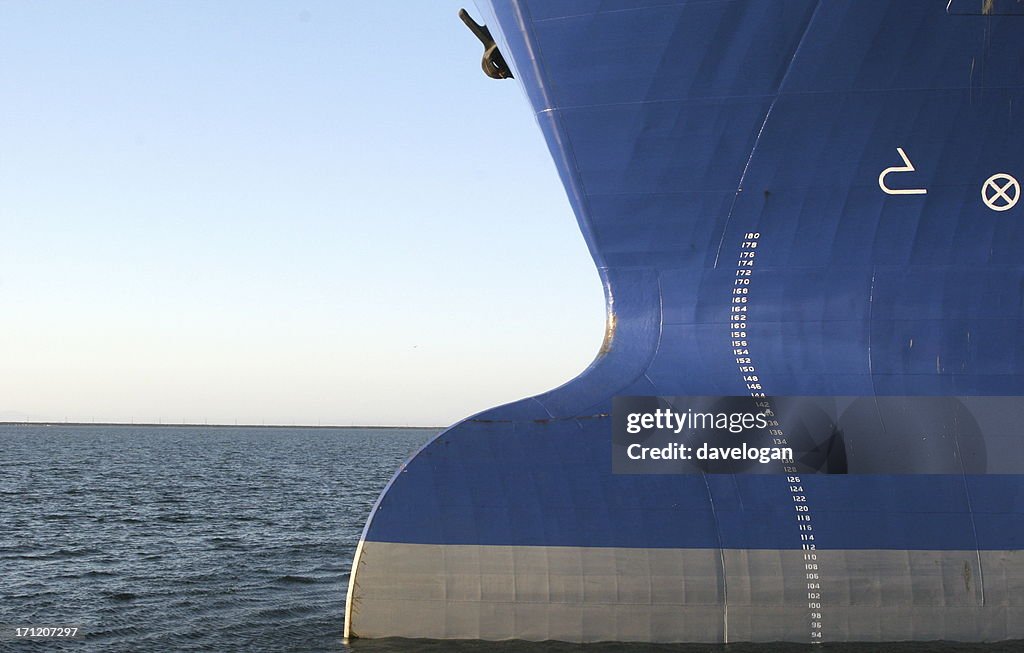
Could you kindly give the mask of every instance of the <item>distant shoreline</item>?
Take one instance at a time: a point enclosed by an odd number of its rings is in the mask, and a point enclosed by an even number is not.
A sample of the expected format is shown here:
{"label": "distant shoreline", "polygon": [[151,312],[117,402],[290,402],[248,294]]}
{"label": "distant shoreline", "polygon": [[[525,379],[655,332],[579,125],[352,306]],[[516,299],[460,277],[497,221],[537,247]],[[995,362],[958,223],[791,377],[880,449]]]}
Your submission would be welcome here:
{"label": "distant shoreline", "polygon": [[109,422],[84,422],[0,421],[0,426],[41,426],[45,427],[64,426],[96,426],[137,427],[172,427],[179,428],[183,427],[220,428],[264,428],[271,429],[275,428],[306,429],[373,429],[382,430],[395,429],[436,430],[446,428],[442,426],[400,426],[394,425],[386,426],[346,425],[299,425],[277,424],[218,424],[196,423],[131,423]]}

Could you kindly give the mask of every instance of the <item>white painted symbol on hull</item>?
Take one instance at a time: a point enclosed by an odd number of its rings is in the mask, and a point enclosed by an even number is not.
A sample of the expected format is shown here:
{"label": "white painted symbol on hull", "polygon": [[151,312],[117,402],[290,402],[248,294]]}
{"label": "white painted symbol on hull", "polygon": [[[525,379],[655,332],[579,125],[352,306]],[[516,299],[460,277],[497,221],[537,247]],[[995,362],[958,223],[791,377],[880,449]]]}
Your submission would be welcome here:
{"label": "white painted symbol on hull", "polygon": [[915,168],[902,148],[897,147],[897,151],[905,164],[902,166],[895,166],[884,169],[880,174],[878,178],[878,183],[882,191],[891,195],[909,195],[926,194],[928,190],[923,188],[915,189],[893,189],[888,187],[885,182],[886,176],[892,173],[909,172],[914,172]]}
{"label": "white painted symbol on hull", "polygon": [[981,192],[984,204],[993,211],[1001,212],[1013,208],[1020,198],[1021,191],[1019,183],[1014,177],[1005,173],[998,173],[988,178],[983,184]]}

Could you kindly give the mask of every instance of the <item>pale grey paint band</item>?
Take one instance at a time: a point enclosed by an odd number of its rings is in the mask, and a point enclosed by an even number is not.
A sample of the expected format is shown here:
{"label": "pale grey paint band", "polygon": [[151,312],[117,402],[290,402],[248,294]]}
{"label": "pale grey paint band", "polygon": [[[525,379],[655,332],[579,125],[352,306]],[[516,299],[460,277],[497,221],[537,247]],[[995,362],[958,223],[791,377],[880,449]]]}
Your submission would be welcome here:
{"label": "pale grey paint band", "polygon": [[[400,637],[592,641],[706,642],[739,641],[808,641],[808,603],[803,550],[652,549],[427,545],[363,542],[350,596],[351,637]],[[1024,555],[1019,551],[993,552],[953,551],[833,550],[816,552],[821,579],[823,641],[963,640],[978,641],[1024,638]],[[728,627],[724,590],[728,584]]]}

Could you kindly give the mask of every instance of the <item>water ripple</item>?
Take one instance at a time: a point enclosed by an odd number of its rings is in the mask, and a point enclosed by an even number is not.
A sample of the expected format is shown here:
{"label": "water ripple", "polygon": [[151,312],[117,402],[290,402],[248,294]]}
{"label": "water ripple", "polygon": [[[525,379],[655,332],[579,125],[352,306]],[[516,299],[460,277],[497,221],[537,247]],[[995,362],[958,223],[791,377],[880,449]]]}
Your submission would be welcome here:
{"label": "water ripple", "polygon": [[395,639],[342,643],[345,591],[355,546],[369,509],[394,470],[433,433],[420,430],[185,428],[0,426],[0,534],[0,624],[80,624],[87,635],[85,641],[0,643],[0,651],[353,651],[357,653],[493,653],[616,653],[663,652],[786,653],[797,651],[860,653],[995,652],[1024,650],[1020,643],[985,645],[825,645],[815,648],[792,645],[668,646],[601,644],[438,642]]}
{"label": "water ripple", "polygon": [[[399,464],[433,434],[422,430],[85,427],[1,426],[0,437],[0,502],[5,506],[0,557],[0,624],[80,624],[87,636],[83,642],[0,642],[0,650],[124,650],[301,651],[346,650],[341,641],[347,572],[355,544],[374,499]],[[57,450],[62,456],[40,455]]]}

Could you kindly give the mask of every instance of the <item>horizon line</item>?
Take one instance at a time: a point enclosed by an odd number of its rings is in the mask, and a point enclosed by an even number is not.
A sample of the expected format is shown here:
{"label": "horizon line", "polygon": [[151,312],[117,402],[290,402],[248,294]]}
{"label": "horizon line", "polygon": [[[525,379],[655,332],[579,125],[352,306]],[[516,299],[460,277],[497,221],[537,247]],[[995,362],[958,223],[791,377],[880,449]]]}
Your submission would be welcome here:
{"label": "horizon line", "polygon": [[337,425],[329,424],[325,425],[273,424],[265,424],[237,423],[233,424],[215,423],[168,423],[160,422],[156,423],[142,422],[85,422],[51,421],[41,420],[39,421],[0,421],[0,426],[131,426],[154,427],[199,427],[222,428],[292,428],[315,429],[438,429],[448,428],[446,426],[354,425]]}

